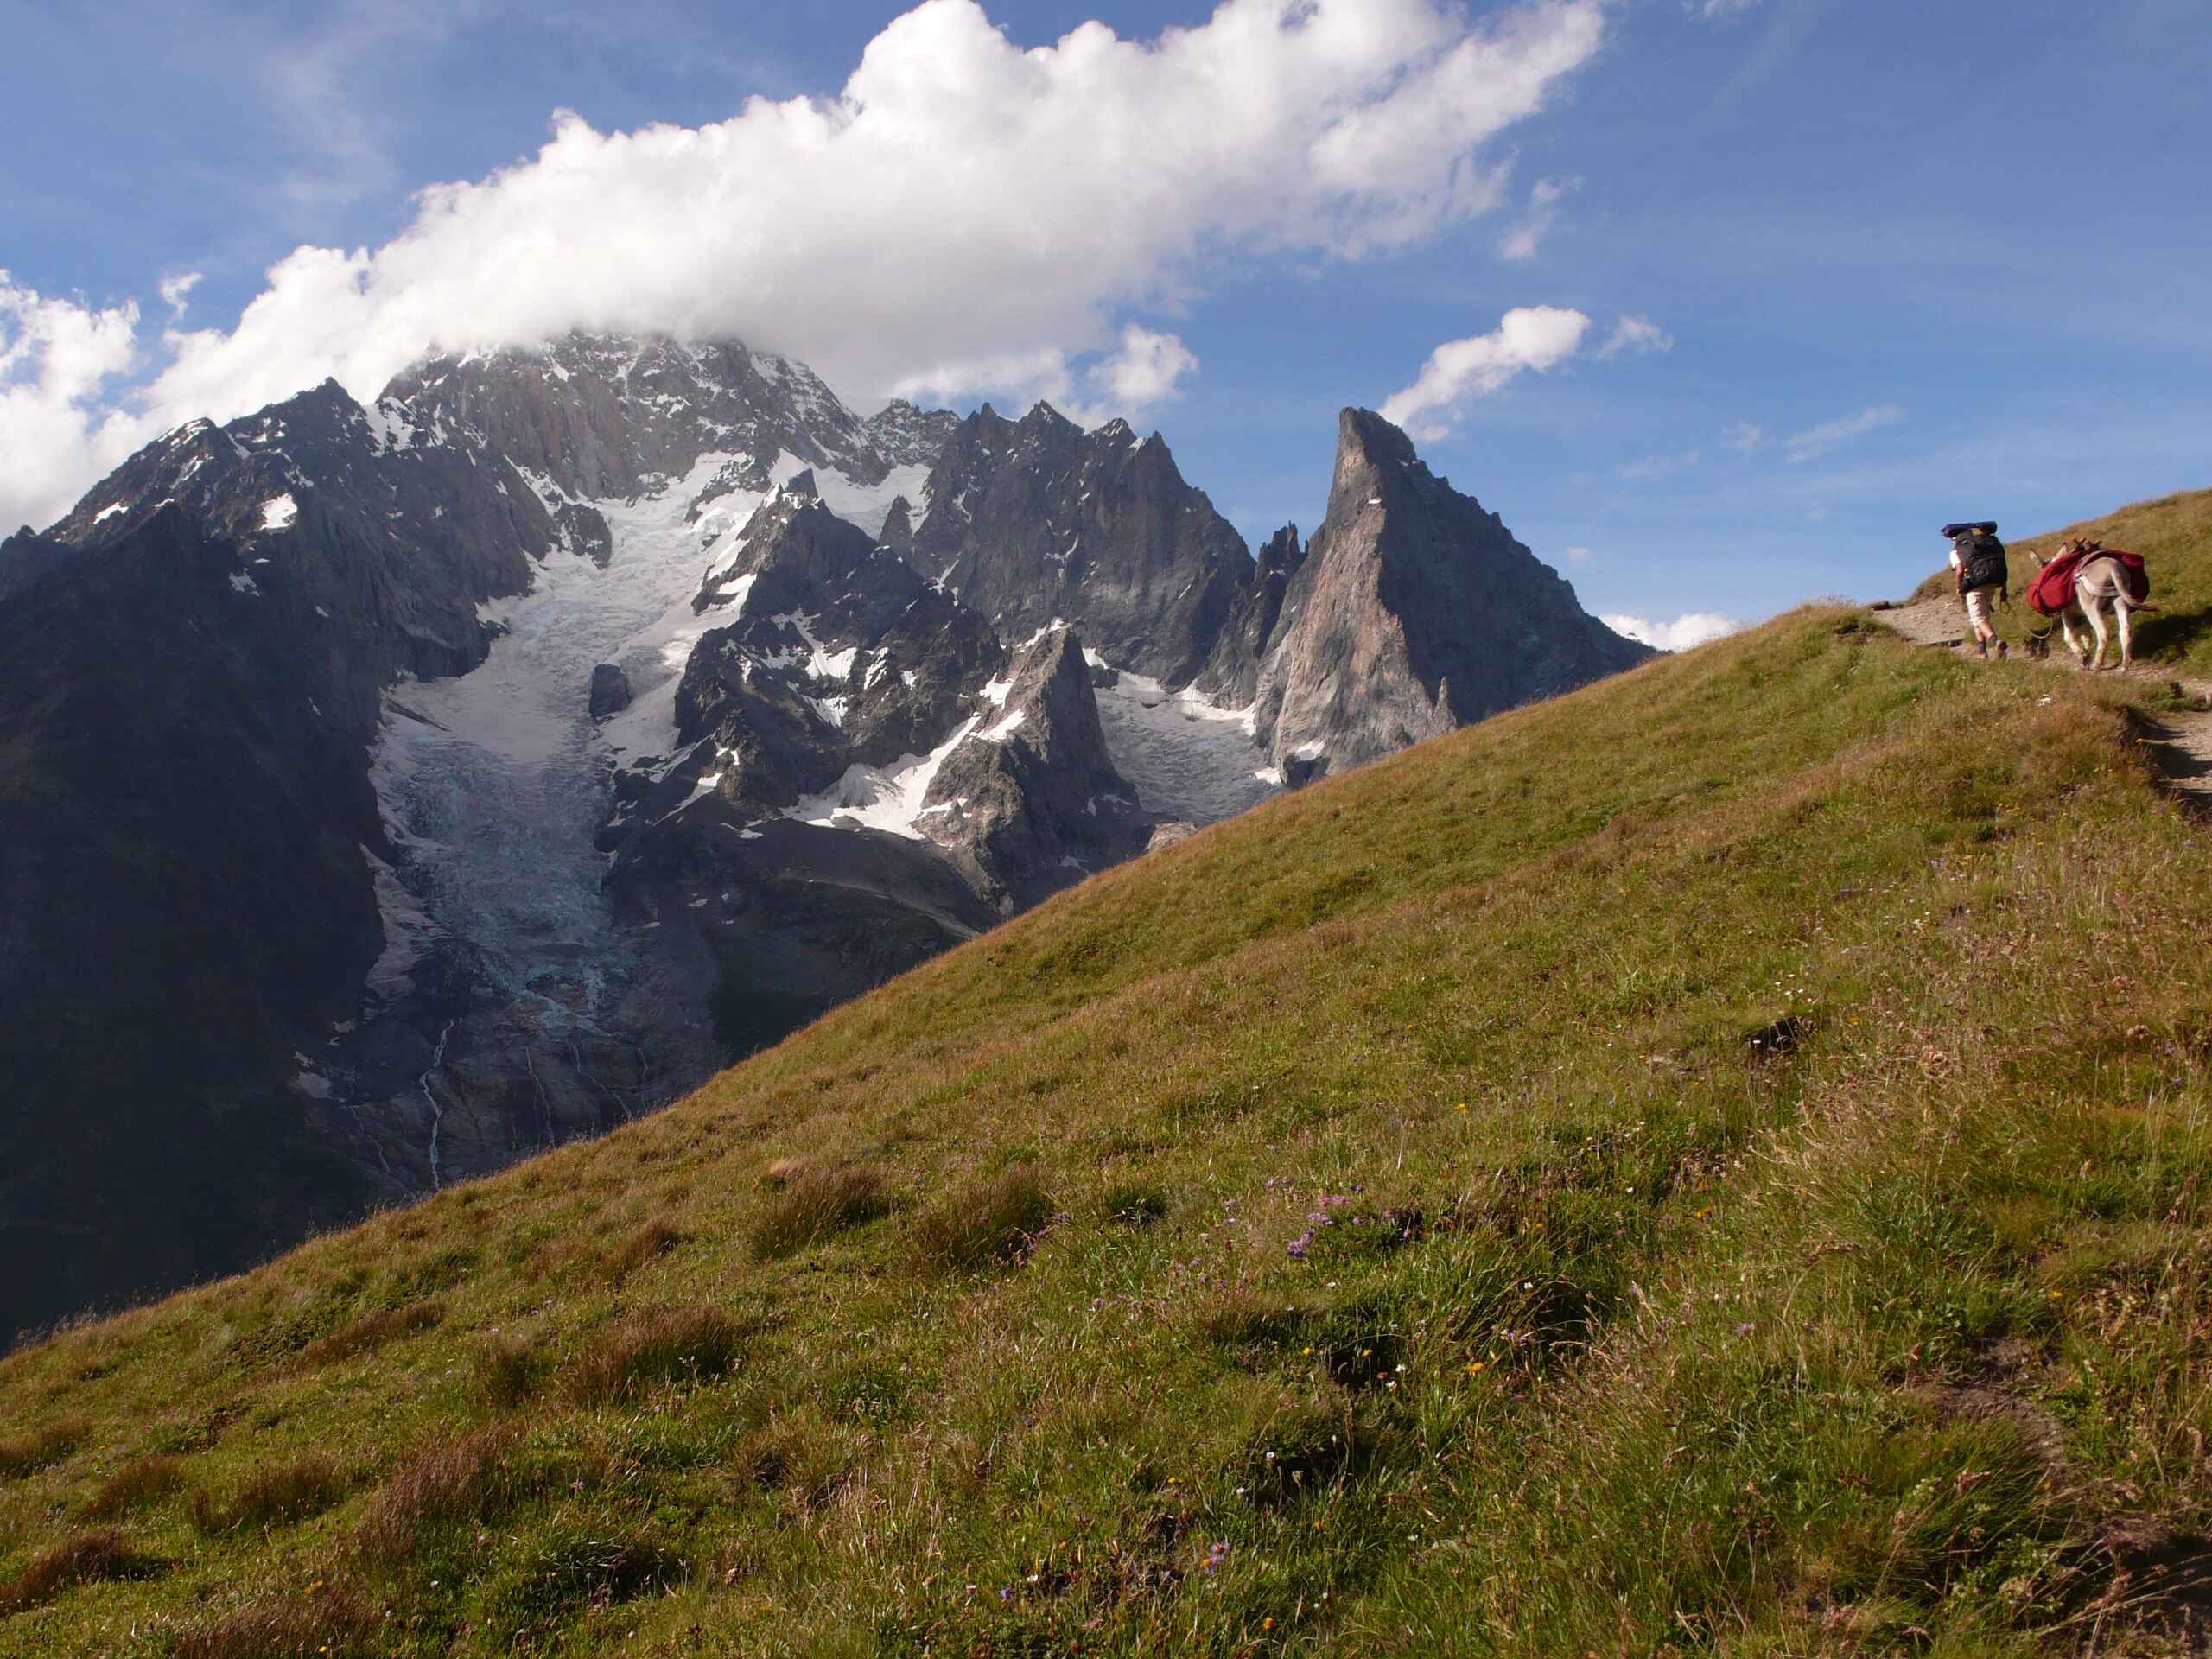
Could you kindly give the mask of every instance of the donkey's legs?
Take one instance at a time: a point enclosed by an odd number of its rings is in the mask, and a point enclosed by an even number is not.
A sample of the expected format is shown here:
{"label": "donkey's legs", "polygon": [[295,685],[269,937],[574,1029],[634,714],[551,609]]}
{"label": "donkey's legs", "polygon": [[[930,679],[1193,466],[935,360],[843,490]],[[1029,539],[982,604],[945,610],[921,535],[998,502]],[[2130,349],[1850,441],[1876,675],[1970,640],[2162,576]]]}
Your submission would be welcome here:
{"label": "donkey's legs", "polygon": [[2120,651],[2120,669],[2124,671],[2132,666],[2132,627],[2129,602],[2124,595],[2115,595],[2113,601]]}
{"label": "donkey's legs", "polygon": [[2061,613],[2060,626],[2064,644],[2079,667],[2087,668],[2086,649],[2082,641],[2077,639],[2073,626],[2073,613],[2069,611]]}
{"label": "donkey's legs", "polygon": [[2094,639],[2094,657],[2087,665],[2090,671],[2098,671],[2103,668],[2108,638],[2103,617],[2101,601],[2089,599],[2082,604],[2082,607]]}

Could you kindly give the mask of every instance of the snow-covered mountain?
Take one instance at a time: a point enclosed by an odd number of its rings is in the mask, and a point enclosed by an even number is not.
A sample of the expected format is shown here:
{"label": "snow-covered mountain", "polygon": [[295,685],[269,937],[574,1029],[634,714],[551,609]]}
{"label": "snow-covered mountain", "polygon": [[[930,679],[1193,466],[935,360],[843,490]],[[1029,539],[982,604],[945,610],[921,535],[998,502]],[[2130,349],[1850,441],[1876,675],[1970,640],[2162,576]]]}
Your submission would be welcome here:
{"label": "snow-covered mountain", "polygon": [[[863,420],[804,366],[740,346],[578,334],[541,348],[448,356],[410,369],[365,408],[331,384],[222,428],[195,422],[136,455],[53,529],[0,545],[0,984],[16,1116],[0,1128],[0,1252],[13,1325],[247,1261],[311,1225],[426,1191],[653,1108],[741,1053],[1093,872],[1313,773],[1630,661],[1548,599],[1535,626],[1568,642],[1531,658],[1478,603],[1481,583],[1543,570],[1487,516],[1348,414],[1336,493],[1372,491],[1379,512],[1337,501],[1310,551],[1287,529],[1254,557],[1166,451],[1117,422],[1086,433],[1042,405],[1018,422],[893,405]],[[90,1207],[111,1217],[95,1250],[75,1230]],[[1503,664],[1472,689],[1460,663]]]}

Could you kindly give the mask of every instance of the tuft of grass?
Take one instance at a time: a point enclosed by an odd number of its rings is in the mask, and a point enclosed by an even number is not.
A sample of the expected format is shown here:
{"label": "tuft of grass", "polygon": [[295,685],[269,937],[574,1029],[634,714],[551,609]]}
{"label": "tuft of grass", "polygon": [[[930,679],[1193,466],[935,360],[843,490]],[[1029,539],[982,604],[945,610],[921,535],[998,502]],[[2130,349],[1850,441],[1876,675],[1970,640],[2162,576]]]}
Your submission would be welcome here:
{"label": "tuft of grass", "polygon": [[0,1616],[37,1606],[79,1585],[144,1576],[158,1565],[130,1549],[120,1531],[111,1526],[78,1534],[41,1553],[15,1578],[0,1583]]}
{"label": "tuft of grass", "polygon": [[62,1461],[91,1435],[92,1424],[82,1418],[68,1418],[27,1433],[0,1438],[0,1478],[17,1478]]}
{"label": "tuft of grass", "polygon": [[132,1459],[111,1475],[87,1502],[84,1510],[88,1516],[111,1519],[161,1503],[182,1490],[186,1483],[181,1459],[166,1455],[149,1454]]}
{"label": "tuft of grass", "polygon": [[1127,1180],[1110,1186],[1099,1198],[1099,1210],[1108,1221],[1141,1230],[1153,1226],[1167,1217],[1171,1203],[1166,1192],[1154,1183]]}
{"label": "tuft of grass", "polygon": [[531,1541],[520,1560],[486,1588],[482,1611],[489,1625],[509,1632],[509,1647],[525,1649],[536,1646],[533,1637],[583,1609],[603,1609],[682,1582],[688,1571],[683,1559],[649,1530],[632,1526],[606,1528],[571,1522]]}
{"label": "tuft of grass", "polygon": [[193,1521],[202,1532],[212,1535],[248,1529],[267,1530],[293,1524],[326,1510],[344,1499],[350,1484],[337,1461],[325,1454],[311,1453],[282,1462],[256,1465],[222,1498],[203,1490],[195,1491],[188,1505]]}
{"label": "tuft of grass", "polygon": [[644,1266],[677,1249],[689,1236],[667,1217],[654,1217],[643,1224],[602,1257],[599,1265],[600,1276],[611,1285],[620,1286],[628,1276]]}
{"label": "tuft of grass", "polygon": [[340,1659],[364,1652],[382,1619],[377,1608],[353,1590],[325,1584],[311,1593],[274,1597],[179,1632],[169,1649],[170,1659]]}
{"label": "tuft of grass", "polygon": [[567,1376],[567,1391],[576,1402],[588,1407],[626,1403],[659,1383],[712,1378],[729,1370],[740,1356],[747,1332],[739,1324],[713,1307],[697,1306],[662,1310],[624,1321],[588,1349],[573,1365]]}
{"label": "tuft of grass", "polygon": [[313,1367],[334,1363],[379,1349],[392,1341],[432,1329],[444,1319],[447,1310],[444,1301],[426,1299],[401,1307],[377,1309],[326,1336],[308,1343],[300,1354],[302,1362]]}
{"label": "tuft of grass", "polygon": [[494,1335],[475,1347],[471,1357],[472,1390],[480,1402],[495,1412],[512,1408],[536,1392],[547,1366],[537,1347],[525,1338],[512,1334]]}
{"label": "tuft of grass", "polygon": [[866,1224],[887,1213],[889,1206],[881,1174],[870,1167],[855,1166],[828,1171],[812,1170],[796,1173],[760,1210],[749,1235],[753,1251],[762,1260],[781,1259],[845,1230]]}
{"label": "tuft of grass", "polygon": [[965,1271],[1020,1262],[1052,1219],[1054,1209],[1042,1175],[1033,1166],[1016,1165],[991,1178],[966,1185],[925,1214],[915,1224],[913,1240],[918,1257],[925,1264],[947,1271]]}
{"label": "tuft of grass", "polygon": [[494,1518],[531,1495],[539,1483],[537,1469],[524,1457],[524,1435],[512,1425],[500,1423],[426,1446],[397,1474],[374,1492],[353,1535],[354,1547],[367,1561],[385,1567],[417,1554],[426,1534],[466,1522],[477,1523]]}

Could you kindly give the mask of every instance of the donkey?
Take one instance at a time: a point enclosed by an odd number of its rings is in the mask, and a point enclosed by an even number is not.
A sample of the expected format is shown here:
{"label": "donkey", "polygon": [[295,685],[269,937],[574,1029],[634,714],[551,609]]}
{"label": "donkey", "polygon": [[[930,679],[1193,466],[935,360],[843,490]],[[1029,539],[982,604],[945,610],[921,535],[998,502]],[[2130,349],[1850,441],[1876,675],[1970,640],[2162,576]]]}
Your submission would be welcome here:
{"label": "donkey", "polygon": [[[2058,621],[2065,644],[2085,671],[2102,670],[2108,640],[2104,613],[2108,607],[2114,616],[2120,671],[2125,671],[2132,665],[2131,610],[2138,607],[2132,600],[2125,572],[2116,558],[2096,556],[2091,544],[2077,542],[2062,545],[2058,553],[2092,552],[2075,570],[2069,601],[2059,613]],[[2077,639],[2074,626],[2079,620],[2094,639],[2094,654],[2091,656],[2087,642]],[[2044,562],[2037,559],[2038,571]]]}

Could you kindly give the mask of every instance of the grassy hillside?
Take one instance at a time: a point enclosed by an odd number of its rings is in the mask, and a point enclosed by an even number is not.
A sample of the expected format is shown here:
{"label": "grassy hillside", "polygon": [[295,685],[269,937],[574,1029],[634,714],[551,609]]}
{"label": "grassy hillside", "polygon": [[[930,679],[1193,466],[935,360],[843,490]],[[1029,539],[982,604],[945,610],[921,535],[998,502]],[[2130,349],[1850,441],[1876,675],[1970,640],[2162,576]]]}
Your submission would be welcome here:
{"label": "grassy hillside", "polygon": [[2212,1161],[2212,877],[2202,828],[2157,793],[2132,745],[2126,685],[1911,650],[1848,610],[1804,612],[1300,792],[1097,880],[829,1018],[651,1121],[306,1246],[262,1271],[65,1335],[0,1363],[0,1652],[217,1656],[285,1653],[1203,1654],[2158,1653],[2181,1637],[2209,1572]]}
{"label": "grassy hillside", "polygon": [[[2158,611],[2143,614],[2135,623],[2135,656],[2139,662],[2162,664],[2194,676],[2212,677],[2212,490],[2182,493],[2139,503],[2111,514],[2017,542],[2009,542],[2015,605],[1998,612],[1999,634],[2017,642],[2037,619],[2024,605],[2024,593],[2034,570],[2033,554],[2048,559],[2063,541],[2085,536],[2145,556]],[[1952,594],[1955,578],[1947,568],[1930,576],[1916,590],[1915,598]]]}

